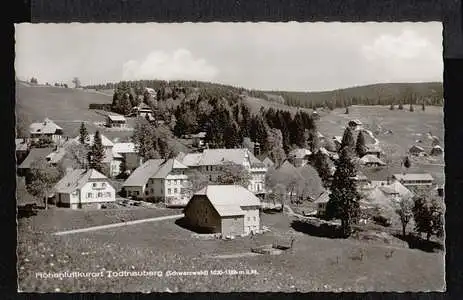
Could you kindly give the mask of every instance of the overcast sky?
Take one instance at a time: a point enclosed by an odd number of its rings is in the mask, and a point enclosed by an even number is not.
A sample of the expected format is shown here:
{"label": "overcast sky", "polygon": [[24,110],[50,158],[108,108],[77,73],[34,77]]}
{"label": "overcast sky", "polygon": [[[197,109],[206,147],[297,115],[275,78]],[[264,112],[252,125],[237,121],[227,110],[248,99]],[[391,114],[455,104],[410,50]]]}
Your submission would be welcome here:
{"label": "overcast sky", "polygon": [[327,90],[383,82],[403,82],[442,81],[443,74],[442,43],[442,26],[440,22],[418,23],[288,23],[192,23],[162,24],[153,23],[139,24],[16,24],[16,73],[19,78],[28,79],[33,76],[38,78],[39,82],[70,82],[74,76],[79,77],[83,85],[135,79],[160,79],[169,80],[178,79],[211,81],[255,89],[308,91]]}

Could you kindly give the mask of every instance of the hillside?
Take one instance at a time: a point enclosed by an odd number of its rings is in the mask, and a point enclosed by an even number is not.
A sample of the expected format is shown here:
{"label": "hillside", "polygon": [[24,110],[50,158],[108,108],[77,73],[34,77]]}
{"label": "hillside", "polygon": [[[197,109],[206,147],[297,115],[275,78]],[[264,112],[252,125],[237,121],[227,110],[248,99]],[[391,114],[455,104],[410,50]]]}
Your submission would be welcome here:
{"label": "hillside", "polygon": [[[76,136],[81,122],[85,122],[90,132],[94,132],[97,128],[103,130],[94,125],[95,122],[103,122],[105,119],[104,115],[93,110],[88,109],[89,103],[111,103],[112,97],[98,93],[77,89],[37,85],[37,86],[26,84],[28,83],[16,82],[16,111],[20,113],[29,123],[41,121],[47,116],[63,128],[65,135],[72,136]],[[130,132],[120,132],[116,135],[112,132],[108,132],[103,133],[111,138],[117,136],[121,138],[129,137]]]}
{"label": "hillside", "polygon": [[281,101],[275,100],[275,96],[282,96],[287,104],[293,106],[311,107],[311,103],[318,105],[322,105],[335,99],[356,99],[357,103],[352,103],[367,105],[366,101],[374,102],[370,104],[389,104],[392,102],[397,103],[402,99],[412,96],[416,98],[418,103],[422,99],[427,99],[428,103],[441,104],[440,102],[443,97],[443,84],[439,82],[428,82],[424,83],[391,83],[368,85],[330,91],[316,92],[269,91],[251,91],[251,95],[273,101]]}

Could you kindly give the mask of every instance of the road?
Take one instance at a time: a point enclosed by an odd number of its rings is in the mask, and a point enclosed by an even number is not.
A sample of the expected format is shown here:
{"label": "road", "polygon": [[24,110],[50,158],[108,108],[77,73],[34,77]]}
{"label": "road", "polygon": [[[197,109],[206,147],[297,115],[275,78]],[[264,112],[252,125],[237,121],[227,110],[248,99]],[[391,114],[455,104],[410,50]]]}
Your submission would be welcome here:
{"label": "road", "polygon": [[113,228],[131,225],[144,223],[148,222],[152,222],[165,220],[182,218],[185,215],[181,214],[177,214],[179,215],[174,215],[158,217],[138,220],[124,222],[105,225],[99,226],[95,226],[86,228],[64,231],[62,231],[53,233],[53,235],[59,235],[57,236],[64,235],[78,233],[93,231],[111,228]]}

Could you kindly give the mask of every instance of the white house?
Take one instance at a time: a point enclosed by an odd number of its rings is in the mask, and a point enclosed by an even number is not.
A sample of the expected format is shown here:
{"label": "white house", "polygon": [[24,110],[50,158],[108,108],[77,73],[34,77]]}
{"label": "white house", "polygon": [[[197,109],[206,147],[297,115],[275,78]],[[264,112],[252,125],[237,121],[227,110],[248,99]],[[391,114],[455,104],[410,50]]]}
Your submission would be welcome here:
{"label": "white house", "polygon": [[295,167],[301,167],[305,166],[308,162],[312,153],[309,149],[302,148],[298,148],[293,150],[289,152],[288,157],[288,158],[292,163]]}
{"label": "white house", "polygon": [[186,154],[181,162],[186,166],[190,168],[196,169],[209,176],[211,180],[216,180],[221,167],[225,164],[230,162],[243,166],[251,175],[250,183],[248,189],[256,195],[262,195],[266,193],[265,188],[265,176],[267,172],[267,167],[246,148],[240,149],[206,149],[201,153],[192,153]]}
{"label": "white house", "polygon": [[106,126],[112,128],[123,128],[127,127],[127,123],[125,117],[121,115],[108,115],[106,119]]}
{"label": "white house", "polygon": [[133,171],[123,184],[122,188],[125,193],[127,197],[136,197],[134,198],[145,200],[153,196],[148,191],[148,182],[151,177],[158,171],[159,167],[164,161],[163,159],[152,159],[147,161]]}
{"label": "white house", "polygon": [[126,168],[129,170],[133,170],[140,166],[141,164],[141,159],[138,154],[135,144],[132,142],[125,142],[121,143],[114,143],[112,149],[113,153],[116,153],[122,156],[126,163]]}
{"label": "white house", "polygon": [[107,177],[93,169],[86,170],[82,169],[77,169],[68,172],[55,186],[54,190],[57,204],[61,206],[68,207],[74,209],[91,207],[89,208],[101,208],[102,204],[113,202],[115,201],[116,191],[109,181]]}
{"label": "white house", "polygon": [[32,141],[36,141],[40,139],[51,139],[55,143],[59,143],[62,139],[63,133],[63,129],[51,120],[46,117],[43,122],[32,123],[29,127],[29,131],[30,137]]}
{"label": "white house", "polygon": [[260,231],[260,211],[261,203],[260,199],[247,189],[238,185],[209,185],[194,194],[186,206],[184,210],[186,220],[192,227],[205,229],[209,232],[220,233],[225,236],[247,235],[253,232],[256,233]]}

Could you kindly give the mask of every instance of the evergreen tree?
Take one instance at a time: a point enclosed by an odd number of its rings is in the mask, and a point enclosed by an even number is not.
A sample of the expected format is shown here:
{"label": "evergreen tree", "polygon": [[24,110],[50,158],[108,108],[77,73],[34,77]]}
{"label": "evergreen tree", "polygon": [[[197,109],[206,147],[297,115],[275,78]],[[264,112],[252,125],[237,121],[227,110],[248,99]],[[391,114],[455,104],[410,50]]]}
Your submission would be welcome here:
{"label": "evergreen tree", "polygon": [[345,114],[349,114],[349,106],[346,106],[345,110]]}
{"label": "evergreen tree", "polygon": [[82,121],[79,131],[79,142],[82,144],[86,144],[86,141],[87,143],[89,139],[89,135],[84,123]]}
{"label": "evergreen tree", "polygon": [[389,108],[390,110],[394,110],[394,105],[392,102]]}
{"label": "evergreen tree", "polygon": [[410,169],[411,163],[411,162],[408,156],[406,156],[403,162],[403,166],[408,169],[409,167]]}
{"label": "evergreen tree", "polygon": [[99,172],[104,172],[104,169],[103,160],[105,156],[104,149],[102,143],[102,139],[99,131],[97,130],[94,135],[93,142],[90,149],[88,156],[89,168],[94,169]]}
{"label": "evergreen tree", "polygon": [[410,112],[414,112],[414,108],[412,104],[410,104],[409,110]]}
{"label": "evergreen tree", "polygon": [[425,111],[426,107],[425,104],[425,100],[423,100],[422,105],[422,111]]}
{"label": "evergreen tree", "polygon": [[342,138],[340,150],[346,149],[349,151],[353,152],[355,149],[355,140],[353,134],[353,129],[348,126],[345,130]]}
{"label": "evergreen tree", "polygon": [[400,110],[403,110],[403,105],[401,101],[398,106],[399,111]]}
{"label": "evergreen tree", "polygon": [[360,130],[357,137],[356,145],[355,149],[358,157],[363,157],[366,153],[366,146],[365,137],[363,131],[364,130]]}
{"label": "evergreen tree", "polygon": [[415,222],[415,229],[418,233],[422,234],[422,233],[426,234],[426,238],[429,242],[431,235],[442,236],[444,231],[443,222],[444,215],[443,208],[439,200],[434,199],[430,199],[429,196],[424,195],[420,195],[415,198],[413,210],[413,215]]}
{"label": "evergreen tree", "polygon": [[313,167],[317,170],[318,174],[322,180],[324,185],[327,186],[332,175],[330,167],[328,161],[329,158],[324,154],[320,151],[317,151],[314,155],[312,162]]}
{"label": "evergreen tree", "polygon": [[360,203],[359,205],[360,196],[357,190],[355,178],[356,174],[356,169],[351,157],[350,151],[345,147],[341,152],[340,156],[336,163],[336,170],[334,174],[331,186],[331,190],[330,199],[327,204],[326,213],[327,217],[332,218],[341,219],[341,229],[344,237],[350,236],[352,230],[351,227],[357,221],[360,214]]}

